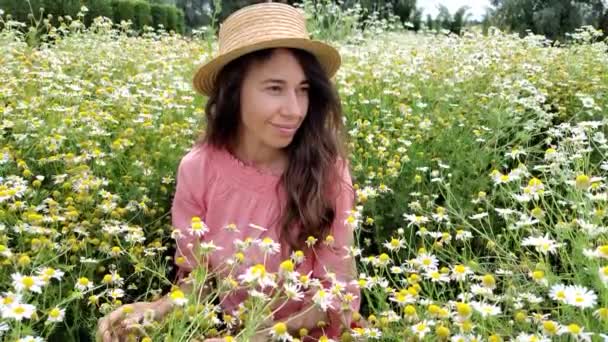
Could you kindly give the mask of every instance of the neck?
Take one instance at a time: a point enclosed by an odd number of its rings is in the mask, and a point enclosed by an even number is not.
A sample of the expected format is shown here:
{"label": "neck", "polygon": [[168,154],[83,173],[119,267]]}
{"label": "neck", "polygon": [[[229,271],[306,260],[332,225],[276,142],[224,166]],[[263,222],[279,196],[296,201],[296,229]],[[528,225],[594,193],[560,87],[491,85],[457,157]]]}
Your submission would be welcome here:
{"label": "neck", "polygon": [[233,148],[233,152],[236,157],[245,163],[259,167],[275,170],[281,168],[286,159],[286,155],[283,150],[271,148],[259,142],[249,141],[246,139],[240,139],[238,143]]}

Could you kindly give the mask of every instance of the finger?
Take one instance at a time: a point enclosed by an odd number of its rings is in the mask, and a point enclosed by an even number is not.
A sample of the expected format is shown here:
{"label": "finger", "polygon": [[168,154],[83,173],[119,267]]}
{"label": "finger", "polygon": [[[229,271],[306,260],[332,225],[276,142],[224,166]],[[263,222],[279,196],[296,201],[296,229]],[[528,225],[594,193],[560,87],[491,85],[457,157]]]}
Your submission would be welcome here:
{"label": "finger", "polygon": [[112,335],[110,331],[109,330],[105,330],[103,334],[103,342],[112,342]]}
{"label": "finger", "polygon": [[135,334],[144,335],[146,334],[145,330],[141,324],[137,323],[129,325],[126,327],[126,331],[131,334]]}
{"label": "finger", "polygon": [[99,320],[98,325],[98,331],[102,333],[102,335],[104,331],[108,329],[109,325],[108,323],[108,319],[105,317],[103,317]]}
{"label": "finger", "polygon": [[142,316],[139,314],[134,314],[133,316],[129,316],[128,318],[123,319],[120,323],[119,327],[126,330],[128,328],[127,327],[138,324],[143,320],[143,316]]}
{"label": "finger", "polygon": [[115,310],[108,315],[108,325],[112,326],[113,325],[124,316],[124,307],[119,307],[119,308]]}

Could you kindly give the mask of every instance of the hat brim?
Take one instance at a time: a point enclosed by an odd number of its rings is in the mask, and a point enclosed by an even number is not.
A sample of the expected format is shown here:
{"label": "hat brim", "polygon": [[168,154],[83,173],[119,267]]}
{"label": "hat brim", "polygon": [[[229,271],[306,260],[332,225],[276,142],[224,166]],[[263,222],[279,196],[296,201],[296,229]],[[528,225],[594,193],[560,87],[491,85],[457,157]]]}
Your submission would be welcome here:
{"label": "hat brim", "polygon": [[316,57],[328,76],[328,78],[332,78],[340,67],[341,61],[341,57],[339,53],[333,46],[319,41],[302,38],[283,38],[254,44],[242,47],[216,57],[198,67],[193,78],[193,86],[196,91],[204,95],[209,96],[213,91],[217,76],[223,67],[239,57],[251,52],[268,48],[276,48],[280,47],[301,49],[309,52]]}

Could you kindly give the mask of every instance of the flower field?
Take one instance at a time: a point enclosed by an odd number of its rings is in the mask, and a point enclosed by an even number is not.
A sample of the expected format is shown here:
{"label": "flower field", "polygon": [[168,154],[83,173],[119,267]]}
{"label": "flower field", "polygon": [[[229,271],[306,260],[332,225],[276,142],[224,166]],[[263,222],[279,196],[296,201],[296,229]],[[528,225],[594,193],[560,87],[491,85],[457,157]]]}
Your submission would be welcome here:
{"label": "flower field", "polygon": [[[348,221],[356,228],[357,244],[350,252],[357,257],[363,305],[351,329],[340,340],[430,340],[479,341],[608,340],[608,159],[607,119],[608,107],[608,44],[596,41],[597,32],[585,27],[573,35],[569,45],[557,46],[534,34],[523,38],[492,30],[487,37],[471,31],[462,36],[379,31],[355,35],[337,43],[344,61],[335,81],[340,92],[350,138],[350,157],[358,204]],[[179,306],[164,322],[146,322],[138,334],[142,340],[186,341],[203,335],[243,341],[255,326],[257,313],[265,312],[268,298],[255,291],[251,304],[238,313],[222,313],[211,301],[187,296],[172,287],[174,241],[170,213],[177,165],[202,128],[204,100],[191,89],[192,70],[213,53],[213,45],[172,34],[149,32],[138,38],[100,19],[88,30],[75,21],[52,33],[52,43],[30,48],[26,37],[0,18],[0,136],[0,329],[6,341],[91,340],[98,319],[123,303],[154,299],[168,291]],[[281,277],[294,280],[284,287],[290,298],[297,298],[304,287],[302,278],[271,274],[262,280],[271,285]],[[231,286],[249,286],[263,270],[255,269]],[[271,338],[294,340],[279,322],[273,328]],[[324,292],[318,289],[314,300],[322,308],[324,295],[341,296],[340,290]],[[241,333],[230,335],[225,326],[242,326]],[[289,272],[294,266],[284,262],[282,271]],[[269,241],[252,242],[263,248]]]}

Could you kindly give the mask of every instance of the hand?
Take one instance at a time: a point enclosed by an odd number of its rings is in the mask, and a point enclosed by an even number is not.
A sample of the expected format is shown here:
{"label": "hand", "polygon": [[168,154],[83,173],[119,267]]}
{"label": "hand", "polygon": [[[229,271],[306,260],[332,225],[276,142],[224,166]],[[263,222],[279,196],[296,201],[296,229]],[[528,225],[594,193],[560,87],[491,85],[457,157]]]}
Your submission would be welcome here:
{"label": "hand", "polygon": [[[151,318],[155,320],[159,320],[163,318],[170,309],[170,308],[162,299],[155,302],[138,302],[121,306],[99,320],[96,338],[97,341],[108,342],[118,342],[124,340],[129,333],[133,333],[139,330],[143,332],[141,325],[147,312],[151,310]],[[125,307],[129,307],[133,310],[129,314],[125,314]]]}

